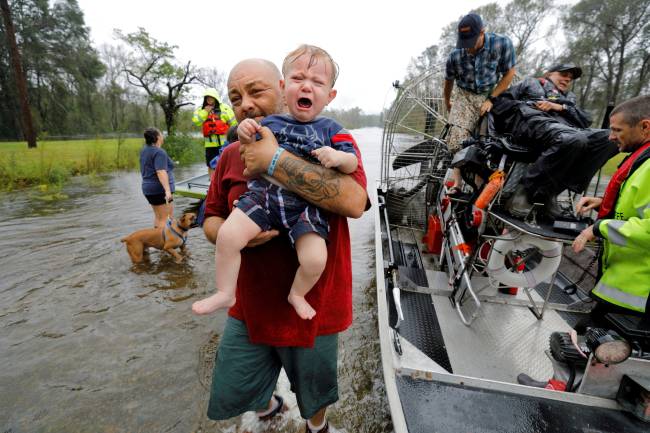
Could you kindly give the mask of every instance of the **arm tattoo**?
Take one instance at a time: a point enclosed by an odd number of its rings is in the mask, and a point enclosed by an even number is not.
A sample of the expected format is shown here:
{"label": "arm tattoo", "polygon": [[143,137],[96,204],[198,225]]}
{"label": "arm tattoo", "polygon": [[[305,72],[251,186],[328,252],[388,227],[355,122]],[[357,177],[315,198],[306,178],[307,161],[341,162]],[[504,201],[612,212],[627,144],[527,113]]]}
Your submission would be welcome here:
{"label": "arm tattoo", "polygon": [[334,170],[328,169],[318,165],[310,163],[301,159],[288,158],[284,158],[277,164],[287,176],[286,185],[289,189],[297,193],[309,201],[314,203],[318,203],[338,197],[340,193],[342,174]]}

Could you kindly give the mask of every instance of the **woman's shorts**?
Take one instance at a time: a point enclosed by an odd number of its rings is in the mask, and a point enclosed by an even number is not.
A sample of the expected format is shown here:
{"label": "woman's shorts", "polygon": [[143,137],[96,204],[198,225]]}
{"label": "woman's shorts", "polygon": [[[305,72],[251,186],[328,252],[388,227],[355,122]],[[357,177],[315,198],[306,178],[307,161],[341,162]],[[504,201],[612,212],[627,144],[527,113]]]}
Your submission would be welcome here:
{"label": "woman's shorts", "polygon": [[147,200],[152,206],[156,206],[166,204],[165,196],[165,192],[160,194],[154,194],[148,195],[144,194]]}

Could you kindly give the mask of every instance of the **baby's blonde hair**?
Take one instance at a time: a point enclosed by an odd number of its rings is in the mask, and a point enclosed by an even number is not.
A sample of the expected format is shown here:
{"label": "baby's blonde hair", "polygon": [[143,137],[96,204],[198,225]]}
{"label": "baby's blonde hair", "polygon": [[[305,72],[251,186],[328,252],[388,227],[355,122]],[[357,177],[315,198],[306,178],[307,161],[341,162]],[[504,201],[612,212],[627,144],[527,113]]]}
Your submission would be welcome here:
{"label": "baby's blonde hair", "polygon": [[282,65],[282,74],[286,77],[291,65],[298,59],[304,55],[310,55],[308,67],[315,65],[319,59],[323,59],[329,63],[332,69],[331,80],[331,86],[333,87],[338,77],[339,71],[338,65],[326,51],[321,48],[312,45],[302,44],[296,49],[289,53],[285,58]]}

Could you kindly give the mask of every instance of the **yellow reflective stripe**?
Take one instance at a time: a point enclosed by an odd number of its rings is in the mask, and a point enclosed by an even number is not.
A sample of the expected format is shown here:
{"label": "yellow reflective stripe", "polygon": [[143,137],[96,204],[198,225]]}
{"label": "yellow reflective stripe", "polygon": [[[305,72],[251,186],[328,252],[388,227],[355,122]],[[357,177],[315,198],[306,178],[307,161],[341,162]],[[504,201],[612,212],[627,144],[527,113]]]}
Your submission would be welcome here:
{"label": "yellow reflective stripe", "polygon": [[626,246],[627,242],[626,236],[622,233],[621,233],[620,229],[627,221],[615,220],[609,220],[606,225],[608,230],[607,231],[607,239],[612,243],[619,246]]}
{"label": "yellow reflective stripe", "polygon": [[[223,145],[226,140],[225,135],[219,135],[221,136],[215,135],[213,135],[209,137],[205,137],[204,142],[204,147],[219,147]],[[221,144],[219,144],[219,139],[218,141],[217,137],[221,137]],[[210,138],[212,138],[212,141],[210,141]]]}
{"label": "yellow reflective stripe", "polygon": [[639,311],[645,311],[645,307],[647,302],[647,297],[634,295],[612,286],[605,284],[600,281],[594,289],[593,292],[603,298],[617,305],[627,307]]}
{"label": "yellow reflective stripe", "polygon": [[650,208],[650,204],[645,205],[636,209],[638,217],[640,218],[644,218],[645,216],[645,210]]}

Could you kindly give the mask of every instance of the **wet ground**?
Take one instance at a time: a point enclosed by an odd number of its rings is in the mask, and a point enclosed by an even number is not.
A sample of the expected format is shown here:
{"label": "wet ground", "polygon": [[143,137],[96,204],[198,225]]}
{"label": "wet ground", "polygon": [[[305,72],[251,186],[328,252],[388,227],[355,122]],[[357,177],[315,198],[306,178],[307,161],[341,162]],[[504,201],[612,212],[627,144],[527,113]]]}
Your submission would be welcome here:
{"label": "wet ground", "polygon": [[[279,392],[286,397],[292,409],[271,426],[258,424],[251,413],[227,422],[214,423],[205,417],[212,361],[226,315],[222,312],[204,318],[191,315],[190,303],[214,290],[213,249],[198,228],[189,232],[190,259],[178,265],[168,255],[153,250],[149,263],[133,267],[119,239],[128,233],[152,225],[152,212],[141,193],[138,172],[121,172],[112,175],[74,178],[55,199],[37,189],[0,195],[0,431],[4,433],[33,432],[223,432],[262,431],[297,432],[304,428],[285,376],[279,381]],[[391,432],[390,418],[384,393],[377,336],[374,273],[374,219],[371,212],[350,223],[352,233],[354,325],[340,337],[340,400],[328,413],[336,432]],[[371,128],[353,131],[363,153],[371,190],[379,171],[381,129]],[[175,170],[177,180],[204,172],[203,165]],[[194,200],[176,198],[176,216],[193,207]]]}

